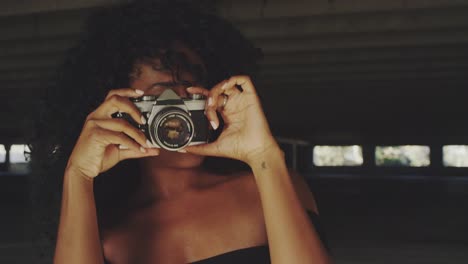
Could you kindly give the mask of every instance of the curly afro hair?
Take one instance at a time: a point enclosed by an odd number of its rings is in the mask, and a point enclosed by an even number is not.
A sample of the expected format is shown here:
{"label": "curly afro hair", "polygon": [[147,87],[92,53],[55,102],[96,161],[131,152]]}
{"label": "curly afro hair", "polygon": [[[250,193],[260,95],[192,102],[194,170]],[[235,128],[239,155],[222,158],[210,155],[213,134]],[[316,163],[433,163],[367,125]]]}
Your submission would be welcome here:
{"label": "curly afro hair", "polygon": [[[174,41],[179,41],[194,51],[202,58],[208,72],[203,78],[207,88],[233,75],[248,75],[254,78],[258,69],[258,61],[262,56],[261,51],[253,46],[230,22],[218,16],[204,6],[197,6],[191,1],[169,0],[136,1],[124,4],[99,8],[87,21],[84,31],[77,45],[68,52],[58,71],[56,84],[48,88],[43,102],[35,136],[30,145],[32,168],[31,183],[32,189],[33,213],[39,234],[33,239],[40,244],[35,247],[39,249],[45,261],[51,256],[58,221],[63,173],[69,156],[79,135],[86,116],[101,104],[109,90],[128,86],[139,62],[160,59],[170,66],[177,64],[170,56]],[[117,219],[119,214],[113,208],[125,208],[125,200],[137,186],[136,167],[133,161],[129,160],[120,163],[112,169],[95,179],[95,189],[99,223],[101,227],[110,226],[116,224],[110,219]],[[131,172],[132,177],[124,177]]]}

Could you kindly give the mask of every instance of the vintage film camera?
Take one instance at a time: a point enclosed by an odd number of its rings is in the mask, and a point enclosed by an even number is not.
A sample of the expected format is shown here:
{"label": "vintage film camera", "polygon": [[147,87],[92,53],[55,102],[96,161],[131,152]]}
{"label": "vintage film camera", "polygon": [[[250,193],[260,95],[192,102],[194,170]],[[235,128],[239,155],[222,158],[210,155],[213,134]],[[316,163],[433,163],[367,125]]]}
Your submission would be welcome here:
{"label": "vintage film camera", "polygon": [[210,135],[209,124],[204,112],[205,108],[205,98],[200,94],[191,94],[189,98],[181,98],[171,89],[167,89],[159,96],[148,95],[130,99],[138,108],[147,120],[147,124],[143,125],[137,123],[126,113],[118,112],[112,116],[116,118],[123,118],[142,131],[153,145],[172,151],[177,151],[187,146],[207,143]]}

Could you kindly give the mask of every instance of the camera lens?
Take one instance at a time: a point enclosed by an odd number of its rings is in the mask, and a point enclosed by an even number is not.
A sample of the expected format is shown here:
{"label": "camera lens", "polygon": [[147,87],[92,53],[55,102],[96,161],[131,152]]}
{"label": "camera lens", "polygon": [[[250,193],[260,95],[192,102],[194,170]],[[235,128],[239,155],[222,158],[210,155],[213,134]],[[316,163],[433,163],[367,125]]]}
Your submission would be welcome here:
{"label": "camera lens", "polygon": [[159,113],[155,118],[152,127],[151,132],[159,145],[164,148],[170,150],[176,150],[182,148],[186,146],[190,143],[192,139],[194,134],[193,123],[190,117],[186,112],[181,109],[173,107],[165,109]]}

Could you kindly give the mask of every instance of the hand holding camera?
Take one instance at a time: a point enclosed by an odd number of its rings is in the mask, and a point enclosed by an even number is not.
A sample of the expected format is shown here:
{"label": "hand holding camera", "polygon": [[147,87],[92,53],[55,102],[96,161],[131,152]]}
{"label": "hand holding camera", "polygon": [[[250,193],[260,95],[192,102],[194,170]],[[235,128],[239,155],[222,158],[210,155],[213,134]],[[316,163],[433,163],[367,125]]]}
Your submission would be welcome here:
{"label": "hand holding camera", "polygon": [[200,155],[225,157],[243,161],[251,166],[260,159],[268,152],[273,151],[280,151],[279,147],[271,133],[268,123],[262,109],[261,104],[253,84],[249,76],[231,76],[233,77],[219,83],[210,90],[200,87],[193,87],[186,89],[190,93],[202,94],[207,97],[206,115],[215,130],[220,124],[217,113],[219,112],[224,122],[224,128],[217,140],[211,143],[201,145],[189,146],[185,148],[187,152]]}
{"label": "hand holding camera", "polygon": [[[172,89],[167,89],[159,96],[147,95],[143,96],[143,91],[128,89],[112,90],[101,105],[89,115],[66,168],[76,169],[88,178],[92,178],[109,169],[122,160],[142,157],[159,155],[159,148],[171,151],[186,151],[197,155],[226,157],[240,160],[250,164],[267,151],[278,147],[271,133],[252,82],[248,76],[234,76],[229,79],[218,84],[210,90],[200,87],[191,87],[187,88],[190,98],[181,98]],[[219,127],[218,111],[226,124],[217,141],[209,143],[210,135],[209,123],[215,129]]]}
{"label": "hand holding camera", "polygon": [[116,112],[126,112],[133,122],[143,125],[146,121],[138,109],[129,99],[143,95],[142,91],[131,89],[117,89],[110,91],[103,103],[94,111],[88,115],[80,135],[68,161],[67,170],[71,170],[83,176],[88,179],[92,179],[101,173],[111,168],[121,161],[127,159],[159,155],[159,149],[152,148],[144,133],[133,126],[125,120],[111,117]]}

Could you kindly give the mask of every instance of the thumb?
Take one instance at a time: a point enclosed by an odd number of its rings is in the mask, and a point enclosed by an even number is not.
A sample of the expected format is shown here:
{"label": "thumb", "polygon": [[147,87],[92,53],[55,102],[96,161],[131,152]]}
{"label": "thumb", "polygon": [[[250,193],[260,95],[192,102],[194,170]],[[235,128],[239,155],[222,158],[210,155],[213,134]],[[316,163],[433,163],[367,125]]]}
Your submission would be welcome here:
{"label": "thumb", "polygon": [[214,142],[212,143],[202,144],[198,145],[188,146],[184,149],[187,153],[191,153],[193,154],[207,156],[226,157],[219,149],[218,145]]}

